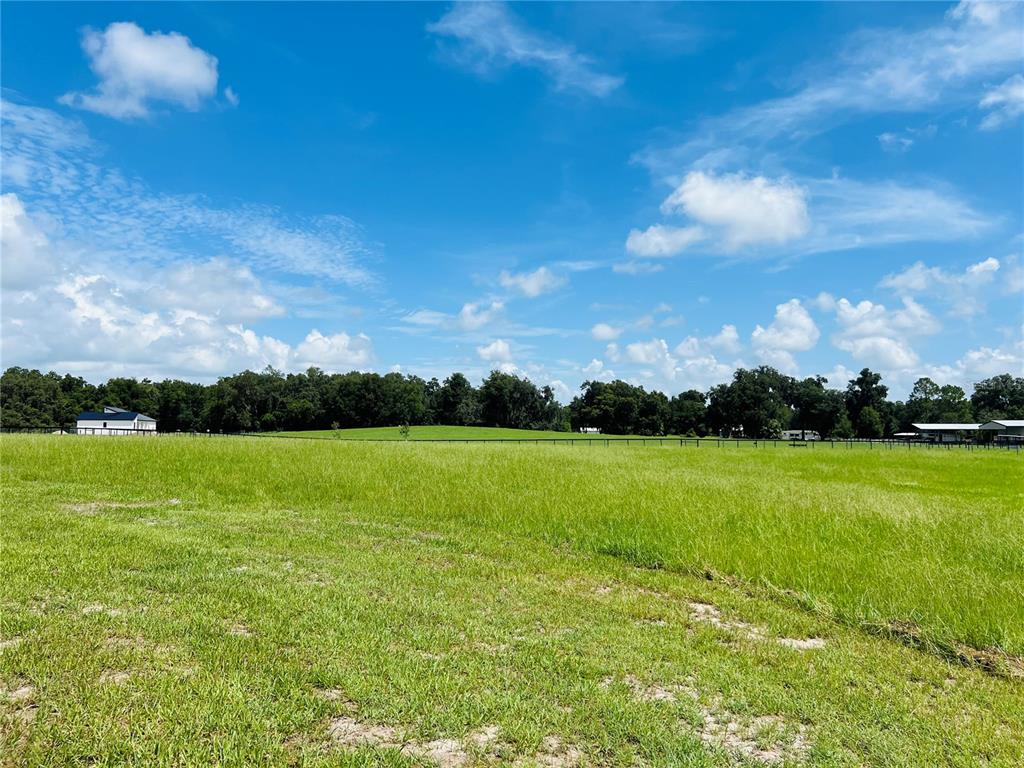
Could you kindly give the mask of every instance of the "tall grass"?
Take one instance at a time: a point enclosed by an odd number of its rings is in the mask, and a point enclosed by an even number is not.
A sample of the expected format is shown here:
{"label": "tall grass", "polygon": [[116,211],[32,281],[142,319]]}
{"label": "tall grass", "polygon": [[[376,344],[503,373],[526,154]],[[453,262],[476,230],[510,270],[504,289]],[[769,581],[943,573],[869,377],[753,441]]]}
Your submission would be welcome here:
{"label": "tall grass", "polygon": [[730,450],[611,446],[451,445],[240,439],[116,439],[3,436],[3,482],[33,483],[40,503],[56,505],[70,500],[175,498],[208,511],[304,509],[324,521],[355,515],[499,532],[619,556],[638,566],[720,574],[790,595],[845,622],[875,626],[912,623],[929,641],[1024,652],[1024,461],[1019,455],[996,452]]}

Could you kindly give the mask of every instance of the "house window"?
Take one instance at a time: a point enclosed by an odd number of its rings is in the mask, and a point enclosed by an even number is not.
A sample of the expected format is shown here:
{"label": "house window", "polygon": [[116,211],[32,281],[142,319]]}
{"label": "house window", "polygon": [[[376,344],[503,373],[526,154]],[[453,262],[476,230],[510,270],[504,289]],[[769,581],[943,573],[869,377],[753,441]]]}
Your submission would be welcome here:
{"label": "house window", "polygon": [[107,428],[107,422],[103,422],[103,428]]}

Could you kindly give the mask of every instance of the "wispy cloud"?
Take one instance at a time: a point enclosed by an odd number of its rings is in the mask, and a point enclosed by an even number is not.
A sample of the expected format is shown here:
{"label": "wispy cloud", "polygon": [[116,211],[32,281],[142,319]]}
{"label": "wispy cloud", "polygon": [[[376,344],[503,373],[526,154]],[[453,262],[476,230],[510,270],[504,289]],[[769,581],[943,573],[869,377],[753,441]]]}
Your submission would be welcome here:
{"label": "wispy cloud", "polygon": [[59,223],[63,238],[77,247],[64,253],[87,252],[94,261],[105,259],[114,262],[124,258],[165,264],[195,257],[198,242],[208,256],[227,255],[252,266],[281,274],[323,278],[356,287],[369,287],[377,279],[363,263],[373,256],[358,225],[343,216],[298,217],[285,215],[271,207],[240,204],[231,207],[215,205],[200,195],[159,195],[140,181],[125,177],[118,169],[102,167],[100,152],[80,124],[62,118],[51,111],[4,100],[0,106],[2,118],[3,183],[35,211]]}
{"label": "wispy cloud", "polygon": [[1021,34],[1024,6],[1017,3],[962,3],[947,14],[941,22],[919,30],[887,29],[865,30],[849,35],[831,62],[811,65],[797,75],[803,83],[791,93],[699,121],[688,136],[678,134],[671,142],[652,145],[637,153],[635,159],[660,176],[671,176],[687,166],[714,168],[751,162],[772,148],[783,151],[804,140],[859,115],[888,112],[912,112],[944,103],[972,109],[986,80],[1018,71],[1024,58]]}
{"label": "wispy cloud", "polygon": [[979,103],[979,107],[990,111],[981,122],[981,128],[985,130],[993,130],[1009,123],[1024,113],[1024,76],[1018,73],[1009,78],[999,86],[987,91]]}
{"label": "wispy cloud", "polygon": [[602,73],[591,58],[577,51],[572,45],[531,30],[503,4],[496,2],[458,3],[437,22],[428,25],[428,31],[440,37],[453,38],[456,43],[443,49],[456,63],[481,75],[486,75],[498,69],[514,66],[520,66],[539,70],[549,78],[556,91],[575,91],[598,97],[608,96],[622,85],[624,77]]}

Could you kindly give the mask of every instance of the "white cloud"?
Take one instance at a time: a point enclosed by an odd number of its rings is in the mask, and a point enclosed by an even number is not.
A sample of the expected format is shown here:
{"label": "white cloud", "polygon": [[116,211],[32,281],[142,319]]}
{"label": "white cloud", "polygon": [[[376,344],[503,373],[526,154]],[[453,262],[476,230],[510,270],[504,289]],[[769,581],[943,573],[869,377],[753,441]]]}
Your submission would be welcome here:
{"label": "white cloud", "polygon": [[615,327],[606,323],[597,323],[591,329],[591,335],[595,340],[602,341],[611,341],[616,339],[622,334],[623,330],[621,327]]}
{"label": "white cloud", "polygon": [[768,327],[756,326],[751,338],[751,342],[760,359],[788,374],[795,375],[798,369],[793,353],[813,349],[820,336],[820,331],[808,312],[796,298],[777,306],[774,320]]}
{"label": "white cloud", "polygon": [[665,146],[650,146],[638,154],[636,159],[660,176],[667,177],[692,164],[705,169],[748,164],[771,153],[789,153],[809,138],[865,114],[923,111],[928,108],[967,108],[977,103],[979,87],[993,77],[1011,75],[1019,70],[1024,53],[1019,37],[1024,10],[1020,3],[968,4],[936,24],[918,29],[876,28],[852,32],[826,59],[804,66],[792,80],[803,85],[787,95],[740,108],[698,122],[689,136]]}
{"label": "white cloud", "polygon": [[664,339],[652,339],[644,342],[636,342],[626,345],[625,352],[625,359],[630,362],[651,367],[666,380],[675,380],[677,360],[670,353],[667,344]]}
{"label": "white cloud", "polygon": [[100,80],[94,93],[68,93],[60,98],[61,103],[121,119],[145,117],[150,113],[150,102],[159,101],[175,104],[189,110],[197,110],[203,101],[217,93],[218,63],[215,57],[192,44],[189,38],[177,33],[146,32],[133,22],[114,22],[103,31],[85,29],[82,39],[82,47],[90,61],[90,67]]}
{"label": "white cloud", "polygon": [[603,372],[604,364],[602,360],[593,358],[588,365],[582,368],[583,373],[588,376],[597,376]]}
{"label": "white cloud", "polygon": [[[249,285],[244,278],[222,285],[224,305],[214,311],[203,311],[208,297],[161,293],[159,285],[173,281],[164,271],[153,274],[148,284],[139,274],[132,277],[66,272],[28,291],[5,291],[2,346],[6,363],[41,367],[73,372],[96,380],[115,375],[158,378],[167,376],[206,380],[245,369],[261,369],[269,365],[282,370],[299,370],[315,364],[334,371],[366,366],[373,356],[371,341],[365,334],[325,336],[314,330],[294,349],[286,342],[233,321],[235,316],[255,314],[243,308],[245,288],[259,291],[259,284]],[[170,303],[175,298],[183,300],[181,304]]]}
{"label": "white cloud", "polygon": [[224,88],[223,94],[227,102],[233,107],[239,107],[240,99],[237,93],[229,86]]}
{"label": "white cloud", "polygon": [[507,271],[502,271],[499,278],[500,284],[507,289],[516,290],[526,297],[533,298],[553,291],[565,285],[568,281],[566,277],[554,273],[546,267],[542,266],[534,271],[515,274]]}
{"label": "white cloud", "polygon": [[484,346],[477,347],[478,356],[484,361],[497,362],[511,362],[511,351],[510,346],[507,341],[501,339],[497,339]]}
{"label": "white cloud", "polygon": [[154,307],[185,309],[226,319],[248,321],[283,315],[286,311],[275,299],[264,292],[259,281],[247,266],[235,264],[223,258],[215,258],[204,262],[186,263],[163,270],[148,289]]}
{"label": "white cloud", "polygon": [[883,150],[890,152],[899,153],[906,152],[914,144],[914,140],[908,136],[891,132],[883,132],[877,136],[879,143]]}
{"label": "white cloud", "polygon": [[1024,113],[1024,76],[1019,73],[1010,77],[1000,85],[986,92],[979,103],[980,108],[990,110],[989,114],[985,116],[981,123],[981,128],[985,130],[993,130],[1010,122]]}
{"label": "white cloud", "polygon": [[458,3],[440,19],[426,28],[435,35],[452,38],[458,42],[447,51],[455,62],[481,75],[486,75],[497,69],[515,65],[541,70],[551,81],[557,91],[577,91],[599,97],[606,97],[624,83],[624,78],[602,73],[590,57],[578,52],[569,44],[549,38],[529,29],[502,4],[496,3]]}
{"label": "white cloud", "polygon": [[736,325],[725,324],[717,334],[703,337],[687,336],[673,350],[674,354],[681,358],[697,358],[702,356],[713,357],[712,350],[716,350],[728,354],[738,354],[742,349],[742,345]]}
{"label": "white cloud", "polygon": [[472,331],[477,330],[491,323],[500,315],[504,308],[503,302],[493,301],[486,306],[481,302],[472,302],[464,304],[458,315],[456,322],[458,328],[465,331]]}
{"label": "white cloud", "polygon": [[54,273],[55,266],[49,239],[39,226],[26,212],[21,201],[15,193],[0,194],[0,276],[4,290],[31,289],[47,279]]}
{"label": "white cloud", "polygon": [[683,181],[662,204],[662,212],[666,214],[678,212],[719,231],[727,249],[734,250],[743,246],[767,243],[782,244],[807,234],[809,224],[805,191],[787,179],[770,180],[762,176],[749,177],[742,174],[729,174],[718,176],[700,171],[694,171],[687,174]]}
{"label": "white cloud", "polygon": [[898,273],[888,275],[880,281],[879,285],[904,296],[929,295],[943,299],[951,315],[966,317],[977,315],[983,310],[986,298],[986,288],[994,281],[1001,266],[999,260],[993,257],[989,257],[969,266],[961,273],[952,272],[940,267],[929,267],[920,261]]}
{"label": "white cloud", "polygon": [[711,346],[719,349],[727,353],[735,354],[740,352],[742,345],[739,338],[739,334],[735,325],[728,324],[723,325],[719,333],[705,340]]}
{"label": "white cloud", "polygon": [[630,260],[630,261],[613,264],[612,271],[619,274],[628,274],[632,275],[649,274],[660,272],[664,269],[663,265],[647,261]]}
{"label": "white cloud", "polygon": [[28,107],[4,100],[0,106],[4,188],[16,192],[24,205],[31,205],[35,217],[51,220],[67,246],[60,247],[64,262],[77,253],[87,253],[110,262],[113,270],[121,263],[160,265],[196,260],[196,244],[201,242],[208,256],[222,255],[275,273],[317,277],[358,287],[372,286],[376,279],[361,262],[371,254],[358,226],[343,216],[286,217],[278,210],[263,206],[217,207],[198,195],[171,195],[154,193],[138,180],[125,177],[118,169],[102,166],[100,149],[92,144],[81,125],[49,110]]}
{"label": "white cloud", "polygon": [[820,332],[810,315],[797,298],[777,305],[774,320],[767,328],[757,325],[750,338],[755,349],[775,349],[793,352],[806,351],[813,348],[820,336]]}
{"label": "white cloud", "polygon": [[314,328],[295,349],[294,358],[302,369],[315,365],[329,371],[350,370],[354,368],[365,368],[373,361],[373,349],[369,337],[364,334],[351,335],[341,332],[327,337]]}
{"label": "white cloud", "polygon": [[866,336],[853,338],[841,338],[836,341],[836,347],[850,353],[856,360],[891,369],[900,370],[906,370],[918,365],[919,357],[906,341],[884,336]]}
{"label": "white cloud", "polygon": [[941,329],[937,320],[922,306],[909,297],[904,297],[902,309],[890,310],[883,305],[866,300],[854,304],[843,297],[833,304],[839,329],[832,339],[833,346],[850,353],[858,362],[898,371],[905,371],[917,365],[920,359],[909,342],[913,337],[935,334]]}
{"label": "white cloud", "polygon": [[631,230],[626,240],[626,250],[639,257],[668,257],[676,255],[705,237],[703,229],[699,227],[675,227],[664,225],[653,225],[642,231],[637,229]]}

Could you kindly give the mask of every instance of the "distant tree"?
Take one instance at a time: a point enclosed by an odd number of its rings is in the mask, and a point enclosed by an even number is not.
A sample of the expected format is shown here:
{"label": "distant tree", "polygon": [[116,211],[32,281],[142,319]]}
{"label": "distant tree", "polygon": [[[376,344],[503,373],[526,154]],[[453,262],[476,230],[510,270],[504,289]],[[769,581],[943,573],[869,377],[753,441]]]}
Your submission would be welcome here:
{"label": "distant tree", "polygon": [[706,419],[707,415],[707,406],[705,394],[697,390],[688,390],[673,397],[669,404],[669,417],[667,431],[677,435],[707,435]]}
{"label": "distant tree", "polygon": [[984,422],[1002,418],[1007,419],[1024,419],[1024,377],[1016,377],[1006,373],[977,382],[974,387],[974,391],[970,399],[974,420]]}
{"label": "distant tree", "polygon": [[709,425],[720,434],[730,434],[741,431],[744,437],[763,438],[775,436],[790,423],[792,412],[789,404],[793,399],[796,381],[767,366],[762,366],[755,369],[739,369],[734,373],[733,380],[730,384],[712,388],[709,393],[708,416]]}
{"label": "distant tree", "polygon": [[64,399],[61,387],[61,379],[54,373],[43,374],[37,370],[13,367],[6,370],[0,380],[0,426],[7,428],[48,428],[67,425],[66,415],[62,406]]}
{"label": "distant tree", "polygon": [[881,417],[877,410],[872,406],[868,405],[861,409],[857,422],[857,437],[864,438],[881,438],[884,434],[884,425]]}
{"label": "distant tree", "polygon": [[880,414],[884,411],[888,390],[886,386],[881,384],[881,375],[873,372],[869,368],[864,368],[855,379],[849,381],[846,391],[846,406],[851,421],[859,427],[861,413],[864,408],[871,407],[880,420]]}
{"label": "distant tree", "polygon": [[832,430],[830,437],[838,439],[848,439],[855,436],[855,432],[848,415],[844,409],[839,416],[835,425]]}
{"label": "distant tree", "polygon": [[446,425],[463,426],[469,426],[477,424],[481,418],[481,409],[477,391],[466,377],[461,373],[456,372],[449,376],[438,389],[436,398],[437,406],[435,417],[437,423]]}
{"label": "distant tree", "polygon": [[827,379],[819,376],[807,378],[793,384],[791,404],[794,411],[789,428],[814,431],[823,437],[827,437],[833,434],[846,410],[845,400],[842,393],[825,387]]}
{"label": "distant tree", "polygon": [[931,379],[927,377],[922,377],[915,382],[905,405],[904,416],[902,428],[907,429],[914,423],[933,423],[939,421],[938,414],[938,403],[941,391],[940,387]]}

